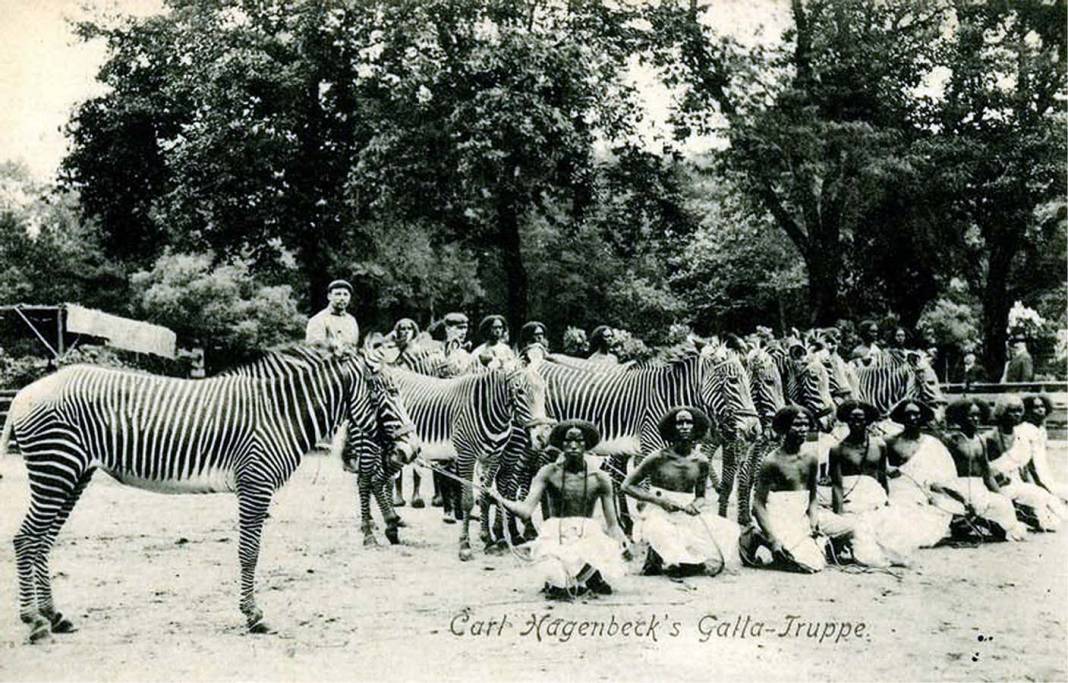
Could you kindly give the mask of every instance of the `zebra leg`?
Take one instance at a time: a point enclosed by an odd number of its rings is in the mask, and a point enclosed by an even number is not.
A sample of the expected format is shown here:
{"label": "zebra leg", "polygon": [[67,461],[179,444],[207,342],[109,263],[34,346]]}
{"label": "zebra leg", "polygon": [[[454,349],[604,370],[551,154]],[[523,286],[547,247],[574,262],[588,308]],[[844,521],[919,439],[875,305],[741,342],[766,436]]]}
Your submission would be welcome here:
{"label": "zebra leg", "polygon": [[240,610],[245,615],[250,633],[260,634],[274,632],[263,619],[263,612],[257,605],[255,599],[255,574],[260,548],[262,529],[267,513],[273,491],[267,486],[250,486],[238,481],[239,523],[239,546],[238,550],[241,574],[241,589]]}
{"label": "zebra leg", "polygon": [[357,477],[358,494],[360,506],[360,511],[361,531],[363,535],[363,546],[368,547],[375,546],[377,543],[374,536],[374,527],[371,510],[371,500],[372,496],[371,487],[371,477],[360,472]]}
{"label": "zebra leg", "polygon": [[[718,513],[720,517],[726,518],[730,499],[734,486],[736,471],[738,467],[738,451],[734,442],[722,445],[722,473],[720,485],[718,489]],[[739,509],[741,506],[741,498],[739,498]]]}
{"label": "zebra leg", "polygon": [[771,440],[761,440],[753,446],[747,458],[743,459],[738,474],[738,510],[737,517],[739,525],[744,529],[751,524],[751,494],[755,477],[765,456],[770,452],[775,443]]}
{"label": "zebra leg", "polygon": [[406,504],[403,495],[403,470],[397,472],[396,476],[393,480],[394,486],[392,501],[392,507],[402,507]]}
{"label": "zebra leg", "polygon": [[421,477],[417,468],[413,466],[410,468],[413,488],[412,498],[411,500],[413,508],[420,509],[425,507],[425,503],[420,493],[421,483]]}
{"label": "zebra leg", "polygon": [[[461,527],[459,549],[459,557],[461,561],[470,561],[473,556],[470,546],[469,533],[469,526],[471,518],[471,511],[474,505],[473,491],[470,486],[465,486],[458,493],[460,494],[459,509],[461,517]],[[458,476],[465,482],[473,482],[475,456],[471,454],[465,454],[461,452],[457,457],[456,467]]]}
{"label": "zebra leg", "polygon": [[390,485],[390,477],[382,476],[376,481],[372,479],[370,487],[377,501],[385,523],[385,535],[391,544],[399,543],[398,529],[400,525],[400,519],[393,507],[389,493]]}
{"label": "zebra leg", "polygon": [[38,610],[50,623],[52,633],[72,633],[78,629],[54,607],[51,586],[51,575],[49,569],[49,555],[58,534],[96,470],[88,470],[82,476],[54,519],[38,550],[35,563],[35,573]]}
{"label": "zebra leg", "polygon": [[605,462],[603,469],[607,469],[613,484],[614,493],[613,498],[615,502],[617,517],[624,532],[629,536],[633,525],[633,521],[630,514],[626,497],[622,491],[622,484],[626,475],[628,454],[611,454]]}
{"label": "zebra leg", "polygon": [[[50,619],[42,610],[41,597],[47,598],[43,606],[53,612],[50,585],[44,597],[39,595],[37,577],[43,573],[47,582],[47,551],[49,534],[66,505],[74,506],[70,501],[84,473],[75,472],[72,479],[60,478],[63,474],[56,475],[49,466],[45,472],[40,465],[27,462],[28,475],[31,487],[31,496],[29,509],[13,540],[18,581],[20,619],[31,626],[30,642],[36,642],[50,633],[52,625]],[[40,559],[43,552],[46,559]]]}

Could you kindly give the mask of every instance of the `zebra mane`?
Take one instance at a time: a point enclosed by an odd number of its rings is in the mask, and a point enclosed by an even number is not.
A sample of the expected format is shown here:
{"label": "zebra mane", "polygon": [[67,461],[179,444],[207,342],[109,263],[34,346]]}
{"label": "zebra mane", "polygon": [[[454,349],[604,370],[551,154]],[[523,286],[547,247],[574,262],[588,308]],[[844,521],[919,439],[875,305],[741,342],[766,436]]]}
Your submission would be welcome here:
{"label": "zebra mane", "polygon": [[692,335],[686,340],[672,346],[660,348],[649,360],[637,361],[633,367],[637,369],[655,367],[670,367],[682,362],[699,357],[706,358],[721,358],[730,352],[718,338],[703,338]]}
{"label": "zebra mane", "polygon": [[[270,377],[277,375],[279,365],[290,367],[296,366],[309,368],[326,363],[339,356],[326,347],[301,343],[290,343],[257,352],[251,359],[221,372],[214,376],[232,376],[236,375]],[[347,352],[347,357],[358,359],[360,366],[369,368],[373,365],[361,351]]]}

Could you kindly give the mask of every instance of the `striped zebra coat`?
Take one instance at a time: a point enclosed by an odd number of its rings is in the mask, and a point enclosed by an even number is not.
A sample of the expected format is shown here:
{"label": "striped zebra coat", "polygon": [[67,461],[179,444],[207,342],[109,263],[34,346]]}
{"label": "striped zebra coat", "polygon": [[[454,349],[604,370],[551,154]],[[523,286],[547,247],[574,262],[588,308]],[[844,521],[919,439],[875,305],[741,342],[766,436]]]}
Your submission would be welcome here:
{"label": "striped zebra coat", "polygon": [[1,451],[12,441],[21,449],[28,472],[31,494],[28,512],[14,540],[19,587],[20,618],[31,625],[31,640],[74,629],[53,605],[48,557],[57,535],[96,470],[103,470],[124,484],[166,493],[236,493],[239,505],[240,607],[252,632],[269,631],[254,598],[254,581],[262,528],[273,493],[286,482],[308,450],[335,431],[345,418],[363,430],[381,429],[416,448],[406,411],[399,397],[383,389],[380,374],[361,356],[338,357],[313,348],[299,347],[266,353],[250,376],[233,375],[197,381],[84,365],[66,367],[22,389],[13,401],[0,442]]}

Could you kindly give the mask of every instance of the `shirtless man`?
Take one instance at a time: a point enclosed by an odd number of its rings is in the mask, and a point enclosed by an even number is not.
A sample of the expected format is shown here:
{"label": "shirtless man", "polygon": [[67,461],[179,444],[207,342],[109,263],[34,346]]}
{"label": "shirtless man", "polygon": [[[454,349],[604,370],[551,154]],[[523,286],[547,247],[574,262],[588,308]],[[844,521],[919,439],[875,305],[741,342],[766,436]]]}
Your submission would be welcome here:
{"label": "shirtless man", "polygon": [[[737,524],[721,517],[712,508],[706,509],[706,483],[709,477],[710,466],[707,458],[695,451],[695,442],[702,438],[710,426],[710,419],[696,408],[680,407],[670,411],[661,419],[659,427],[661,435],[670,445],[644,460],[626,478],[622,486],[623,492],[639,501],[639,511],[633,533],[636,541],[644,540],[650,544],[650,554],[645,570],[646,574],[658,573],[661,565],[672,578],[707,572],[714,575],[726,568],[736,569],[740,567],[738,544],[740,530]],[[647,480],[651,486],[647,491],[639,485]]]}
{"label": "shirtless man", "polygon": [[783,443],[764,458],[757,476],[752,508],[755,525],[746,530],[741,539],[743,563],[756,566],[775,565],[785,569],[809,573],[822,570],[825,565],[822,544],[817,542],[820,512],[817,495],[818,457],[815,453],[801,454],[801,447],[814,423],[806,409],[791,405],[780,409],[776,414],[772,424],[774,431],[783,437]]}
{"label": "shirtless man", "polygon": [[[600,441],[599,433],[593,424],[580,420],[568,420],[556,425],[549,436],[550,445],[563,452],[562,460],[543,466],[533,480],[528,494],[522,503],[501,498],[499,502],[516,515],[530,520],[545,493],[549,504],[549,517],[541,525],[537,539],[532,543],[533,557],[537,560],[545,582],[543,590],[550,599],[568,599],[587,590],[605,596],[613,591],[606,579],[620,577],[626,572],[622,556],[627,540],[616,518],[613,485],[607,474],[588,465],[585,455]],[[599,501],[608,534],[592,516]]]}
{"label": "shirtless man", "polygon": [[955,429],[946,435],[945,443],[954,461],[958,479],[952,488],[977,517],[995,523],[1008,540],[1025,540],[1027,528],[1017,520],[1011,500],[1002,495],[987,457],[986,441],[978,430],[986,412],[986,405],[977,400],[965,398],[953,402],[946,408],[947,423]]}
{"label": "shirtless man", "polygon": [[880,417],[877,410],[869,404],[850,399],[842,403],[837,410],[837,418],[848,426],[849,432],[839,443],[831,447],[829,454],[829,466],[832,483],[832,509],[837,514],[842,514],[845,510],[843,487],[844,478],[871,477],[881,485],[885,493],[889,493],[887,478],[887,446],[881,438],[869,435],[869,426]]}

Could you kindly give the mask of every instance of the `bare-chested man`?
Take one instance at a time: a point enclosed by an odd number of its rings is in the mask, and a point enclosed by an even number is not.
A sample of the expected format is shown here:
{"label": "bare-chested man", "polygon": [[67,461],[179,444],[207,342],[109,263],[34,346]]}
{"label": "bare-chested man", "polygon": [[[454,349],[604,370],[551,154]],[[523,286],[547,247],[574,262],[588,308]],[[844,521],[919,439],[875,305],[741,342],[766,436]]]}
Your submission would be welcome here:
{"label": "bare-chested man", "polygon": [[837,444],[831,447],[829,454],[829,466],[832,483],[832,509],[837,514],[841,514],[846,510],[844,485],[847,481],[852,492],[866,484],[860,479],[867,476],[883,488],[883,503],[889,490],[887,480],[887,447],[882,439],[869,433],[869,426],[880,417],[876,408],[866,403],[850,399],[843,402],[837,409],[837,419],[845,423],[849,430],[845,437]]}
{"label": "bare-chested man", "polygon": [[[633,531],[635,541],[647,541],[651,547],[645,573],[657,573],[661,567],[669,576],[676,577],[707,572],[716,575],[724,569],[740,569],[738,545],[740,530],[737,524],[718,515],[715,510],[707,507],[705,492],[710,469],[708,459],[695,448],[695,442],[704,436],[710,426],[710,420],[701,410],[681,406],[668,412],[661,420],[659,426],[660,434],[670,445],[646,459],[626,477],[622,487],[623,492],[639,501],[639,511]],[[643,489],[639,484],[648,480],[649,489]]]}
{"label": "bare-chested man", "polygon": [[976,516],[997,526],[1008,540],[1026,540],[1026,527],[1017,520],[1011,500],[1000,493],[1000,488],[988,461],[985,438],[977,432],[987,412],[986,405],[975,399],[965,398],[953,402],[947,407],[946,414],[948,425],[954,429],[945,436],[945,443],[954,461],[958,477],[952,488]]}
{"label": "bare-chested man", "polygon": [[797,406],[787,406],[777,411],[772,423],[773,430],[784,438],[782,445],[765,456],[757,476],[752,508],[754,524],[742,534],[741,545],[743,562],[753,566],[776,566],[784,569],[809,573],[822,570],[825,565],[822,542],[817,542],[820,514],[817,496],[818,458],[815,453],[801,454],[801,447],[814,423],[808,411]]}
{"label": "bare-chested man", "polygon": [[[613,590],[606,580],[622,576],[626,572],[622,556],[627,540],[616,518],[613,485],[608,475],[596,468],[591,468],[586,461],[586,451],[593,449],[601,438],[594,424],[579,420],[568,420],[556,425],[550,435],[550,445],[564,453],[562,459],[541,468],[533,480],[527,497],[521,502],[500,499],[501,503],[512,512],[526,519],[531,519],[544,493],[548,501],[550,517],[540,527],[538,537],[533,543],[533,556],[539,563],[545,582],[544,590],[549,598],[565,599],[588,590],[598,594],[610,594]],[[601,506],[608,534],[592,516],[598,501]]]}

